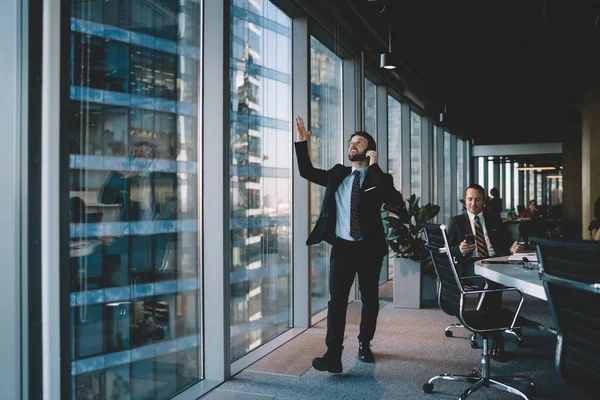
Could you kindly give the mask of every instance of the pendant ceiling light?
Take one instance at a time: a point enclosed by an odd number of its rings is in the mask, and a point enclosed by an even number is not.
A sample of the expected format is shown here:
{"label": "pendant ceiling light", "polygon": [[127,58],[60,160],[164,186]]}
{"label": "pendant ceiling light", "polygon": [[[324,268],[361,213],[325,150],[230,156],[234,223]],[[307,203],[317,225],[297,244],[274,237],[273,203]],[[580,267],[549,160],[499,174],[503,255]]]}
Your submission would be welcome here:
{"label": "pendant ceiling light", "polygon": [[380,56],[380,67],[386,69],[392,70],[396,68],[395,64],[392,60],[392,53],[391,32],[391,27],[389,28],[388,37],[388,52],[386,53],[382,53]]}

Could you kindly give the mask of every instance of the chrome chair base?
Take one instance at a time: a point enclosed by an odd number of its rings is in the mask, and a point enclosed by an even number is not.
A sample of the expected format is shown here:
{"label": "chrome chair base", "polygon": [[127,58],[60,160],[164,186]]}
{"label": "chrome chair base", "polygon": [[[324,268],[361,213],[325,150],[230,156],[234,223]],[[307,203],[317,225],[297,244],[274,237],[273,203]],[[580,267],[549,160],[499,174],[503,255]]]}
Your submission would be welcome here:
{"label": "chrome chair base", "polygon": [[481,363],[482,370],[475,368],[470,375],[441,374],[433,377],[422,387],[425,393],[433,393],[433,382],[437,380],[447,380],[473,383],[470,387],[462,393],[460,400],[465,399],[474,392],[484,387],[489,388],[491,387],[520,396],[522,399],[529,400],[526,394],[520,390],[501,381],[517,381],[529,383],[527,389],[531,394],[535,394],[536,388],[534,381],[529,377],[520,375],[510,376],[490,376],[490,369],[489,338],[484,338],[483,343],[483,349]]}
{"label": "chrome chair base", "polygon": [[470,387],[464,391],[460,398],[461,400],[465,399],[474,392],[484,387],[491,387],[520,396],[523,400],[530,400],[522,391],[500,381],[502,380],[506,380],[526,382],[529,384],[528,389],[533,395],[535,392],[535,384],[531,378],[524,376],[497,376],[485,378],[474,374],[464,375],[442,374],[431,378],[423,387],[424,393],[431,393],[433,390],[433,382],[437,380],[447,380],[472,383]]}

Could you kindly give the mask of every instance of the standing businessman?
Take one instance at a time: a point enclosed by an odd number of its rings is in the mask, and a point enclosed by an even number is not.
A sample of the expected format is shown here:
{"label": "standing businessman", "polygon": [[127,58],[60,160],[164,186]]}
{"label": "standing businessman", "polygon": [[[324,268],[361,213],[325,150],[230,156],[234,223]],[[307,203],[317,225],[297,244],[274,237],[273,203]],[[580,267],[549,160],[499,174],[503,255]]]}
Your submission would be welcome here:
{"label": "standing businessman", "polygon": [[337,164],[328,170],[317,169],[311,163],[308,152],[308,141],[312,132],[306,130],[303,120],[299,116],[296,120],[297,140],[295,147],[300,175],[311,182],[326,187],[325,193],[319,217],[307,240],[307,245],[317,244],[324,240],[331,245],[329,291],[326,343],[328,351],[321,357],[315,358],[312,363],[315,370],[342,373],[341,359],[346,318],[348,296],[356,273],[358,277],[362,303],[358,358],[365,362],[374,362],[374,357],[369,344],[374,336],[379,308],[378,292],[379,278],[383,258],[388,252],[387,243],[381,216],[382,203],[400,204],[403,200],[401,195],[394,187],[391,175],[384,173],[377,163],[376,142],[368,133],[360,131],[353,134],[348,142],[348,155],[353,167]]}

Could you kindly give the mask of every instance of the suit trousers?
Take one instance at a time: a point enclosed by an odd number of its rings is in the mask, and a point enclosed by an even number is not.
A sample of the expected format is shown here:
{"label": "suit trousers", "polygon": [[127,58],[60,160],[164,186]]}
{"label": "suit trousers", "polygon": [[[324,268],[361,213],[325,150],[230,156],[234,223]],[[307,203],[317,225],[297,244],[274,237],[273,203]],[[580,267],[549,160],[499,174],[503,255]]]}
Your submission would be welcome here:
{"label": "suit trousers", "polygon": [[342,352],[349,293],[355,277],[358,273],[359,290],[361,294],[362,306],[360,328],[358,339],[362,342],[370,342],[374,336],[379,309],[379,277],[382,266],[383,256],[373,254],[374,246],[363,240],[356,242],[337,238],[333,246],[330,257],[329,291],[330,295],[328,306],[326,344],[329,352],[337,354]]}

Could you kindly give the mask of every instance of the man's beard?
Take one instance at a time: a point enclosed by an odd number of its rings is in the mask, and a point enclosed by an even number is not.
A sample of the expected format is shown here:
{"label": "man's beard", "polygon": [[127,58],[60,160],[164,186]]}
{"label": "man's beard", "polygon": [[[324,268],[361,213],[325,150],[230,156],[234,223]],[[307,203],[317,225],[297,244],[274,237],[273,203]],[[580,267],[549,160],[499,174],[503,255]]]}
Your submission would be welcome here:
{"label": "man's beard", "polygon": [[349,160],[352,162],[359,161],[363,161],[367,159],[368,158],[366,155],[366,154],[368,150],[366,150],[362,153],[358,153],[353,155],[349,153],[348,156]]}

